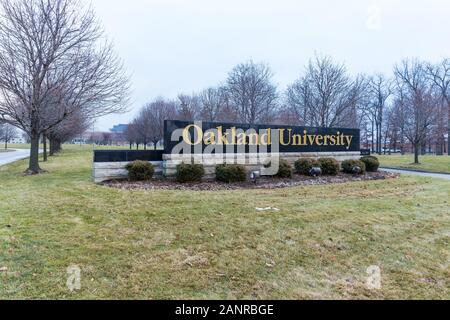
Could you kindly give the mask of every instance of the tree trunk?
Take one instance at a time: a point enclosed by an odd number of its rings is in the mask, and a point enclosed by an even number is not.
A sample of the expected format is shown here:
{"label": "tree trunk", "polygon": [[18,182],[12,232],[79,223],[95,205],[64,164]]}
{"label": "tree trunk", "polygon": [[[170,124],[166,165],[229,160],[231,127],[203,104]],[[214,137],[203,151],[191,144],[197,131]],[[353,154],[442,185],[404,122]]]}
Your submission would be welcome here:
{"label": "tree trunk", "polygon": [[382,153],[382,126],[379,122],[377,125],[377,152],[380,156]]}
{"label": "tree trunk", "polygon": [[61,152],[62,148],[61,143],[61,141],[57,139],[56,141],[56,145],[55,145],[56,147],[55,152],[57,153]]}
{"label": "tree trunk", "polygon": [[385,137],[384,142],[384,155],[386,155],[387,151],[386,152],[387,148],[387,140]]}
{"label": "tree trunk", "polygon": [[437,140],[436,147],[436,155],[441,156],[444,154],[444,141],[445,141],[442,136],[439,136]]}
{"label": "tree trunk", "polygon": [[57,153],[61,151],[62,150],[61,146],[61,142],[57,139],[52,138],[54,139],[50,139],[50,155],[53,156]]}
{"label": "tree trunk", "polygon": [[372,153],[375,153],[375,147],[374,142],[375,144],[374,136],[375,132],[374,134],[374,121],[372,121],[371,130],[371,141],[372,145],[371,150],[372,148]]}
{"label": "tree trunk", "polygon": [[54,156],[55,150],[54,151],[55,146],[55,142],[54,139],[50,138],[49,141],[49,154],[50,156]]}
{"label": "tree trunk", "polygon": [[404,149],[405,151],[404,143],[405,145],[404,130],[402,127],[401,134],[401,142],[400,140],[401,146],[401,155],[403,156],[405,153]]}
{"label": "tree trunk", "polygon": [[[443,140],[443,153],[448,153],[450,157],[450,148],[447,148],[450,147],[450,143],[449,144],[448,146],[447,146],[445,142],[445,137]],[[448,137],[450,142],[450,140],[450,130],[449,132],[449,136]]]}
{"label": "tree trunk", "polygon": [[43,162],[47,162],[48,161],[47,148],[47,138],[45,134],[43,134]]}
{"label": "tree trunk", "polygon": [[414,162],[416,164],[420,164],[419,159],[420,150],[421,146],[420,143],[416,143],[414,146],[414,157],[415,155]]}
{"label": "tree trunk", "polygon": [[427,152],[426,147],[426,142],[424,142],[423,144],[422,142],[421,149],[421,155],[426,155]]}
{"label": "tree trunk", "polygon": [[32,133],[31,137],[31,145],[30,152],[29,167],[27,171],[30,174],[38,174],[42,171],[39,165],[39,134],[35,133]]}

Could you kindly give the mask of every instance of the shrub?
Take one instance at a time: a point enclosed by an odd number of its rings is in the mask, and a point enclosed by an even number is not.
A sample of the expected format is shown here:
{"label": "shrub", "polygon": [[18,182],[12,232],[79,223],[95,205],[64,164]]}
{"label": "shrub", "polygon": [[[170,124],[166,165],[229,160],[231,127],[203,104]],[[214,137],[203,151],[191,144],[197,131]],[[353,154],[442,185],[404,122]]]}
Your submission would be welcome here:
{"label": "shrub", "polygon": [[183,163],[183,164],[177,166],[177,171],[176,175],[177,181],[181,183],[194,182],[200,182],[204,176],[205,175],[205,171],[203,166],[199,164],[187,164]]}
{"label": "shrub", "polygon": [[277,176],[281,178],[292,178],[293,174],[293,170],[292,166],[288,161],[281,159],[279,165],[279,170]]}
{"label": "shrub", "polygon": [[153,176],[155,172],[154,167],[150,162],[144,161],[135,161],[128,164],[127,164],[126,168],[128,172],[129,178],[132,181],[144,181],[152,179]]}
{"label": "shrub", "polygon": [[227,183],[243,182],[247,180],[247,175],[245,167],[241,165],[231,165],[223,164],[225,165],[220,165],[216,167],[216,179],[219,181]]}
{"label": "shrub", "polygon": [[349,174],[353,174],[354,173],[353,171],[354,167],[358,167],[361,168],[361,173],[359,174],[363,174],[366,172],[366,168],[365,163],[359,160],[347,160],[342,162],[342,167],[344,172]]}
{"label": "shrub", "polygon": [[[283,159],[280,159],[279,164],[279,169],[277,174],[276,175],[277,177],[284,178],[292,178],[293,174],[293,169],[291,164],[287,161]],[[265,168],[270,168],[272,164],[272,162],[269,163],[265,165]]]}
{"label": "shrub", "polygon": [[309,175],[312,168],[315,167],[320,167],[320,163],[317,160],[309,158],[302,158],[295,162],[295,169],[296,173],[304,175]]}
{"label": "shrub", "polygon": [[339,163],[336,159],[332,158],[320,158],[319,161],[322,172],[323,175],[327,175],[334,176],[338,174],[340,170],[340,165]]}
{"label": "shrub", "polygon": [[361,160],[366,166],[366,170],[369,172],[377,172],[380,166],[380,162],[379,162],[378,158],[377,158],[373,156],[364,156],[366,157],[362,157]]}

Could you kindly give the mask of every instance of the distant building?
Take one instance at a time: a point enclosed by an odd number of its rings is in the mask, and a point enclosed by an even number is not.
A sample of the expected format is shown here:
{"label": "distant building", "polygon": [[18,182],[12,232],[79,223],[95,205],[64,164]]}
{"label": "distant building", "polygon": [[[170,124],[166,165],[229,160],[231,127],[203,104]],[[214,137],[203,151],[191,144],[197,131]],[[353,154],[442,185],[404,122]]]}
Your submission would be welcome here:
{"label": "distant building", "polygon": [[[26,142],[25,138],[20,137],[16,137],[14,138],[13,138],[7,143],[12,144],[25,144],[27,141]],[[0,138],[0,144],[3,144],[5,141]]]}
{"label": "distant building", "polygon": [[80,138],[76,138],[71,141],[71,145],[72,144],[84,145],[87,144],[86,138],[85,140],[83,137],[78,137]]}
{"label": "distant building", "polygon": [[123,134],[126,130],[128,127],[128,125],[126,124],[118,124],[120,125],[116,125],[111,129],[110,130],[111,132],[117,134]]}

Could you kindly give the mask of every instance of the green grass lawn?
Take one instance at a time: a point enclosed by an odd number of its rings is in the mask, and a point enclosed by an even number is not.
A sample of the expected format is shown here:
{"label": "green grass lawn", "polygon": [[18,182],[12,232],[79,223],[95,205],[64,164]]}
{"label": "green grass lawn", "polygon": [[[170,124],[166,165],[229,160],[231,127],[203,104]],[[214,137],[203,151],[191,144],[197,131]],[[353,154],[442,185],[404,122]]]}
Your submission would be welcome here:
{"label": "green grass lawn", "polygon": [[8,148],[13,149],[28,149],[30,148],[30,144],[10,144],[9,143]]}
{"label": "green grass lawn", "polygon": [[[450,181],[407,177],[389,181],[363,182],[340,185],[300,187],[290,189],[208,192],[170,191],[129,191],[110,189],[90,183],[92,152],[86,148],[67,147],[66,151],[42,166],[50,173],[27,178],[20,173],[27,167],[24,161],[0,168],[0,298],[87,299],[317,299],[351,299],[450,298],[450,208]],[[66,289],[67,267],[78,264],[82,271],[81,290],[71,293]],[[374,264],[382,269],[382,290],[369,290],[366,286],[367,268]],[[277,211],[258,212],[255,207],[270,207],[281,209]]]}
{"label": "green grass lawn", "polygon": [[450,156],[420,156],[420,165],[414,164],[414,155],[381,155],[383,156],[374,155],[379,158],[382,166],[387,167],[403,169],[423,170],[423,171],[443,173],[450,173]]}

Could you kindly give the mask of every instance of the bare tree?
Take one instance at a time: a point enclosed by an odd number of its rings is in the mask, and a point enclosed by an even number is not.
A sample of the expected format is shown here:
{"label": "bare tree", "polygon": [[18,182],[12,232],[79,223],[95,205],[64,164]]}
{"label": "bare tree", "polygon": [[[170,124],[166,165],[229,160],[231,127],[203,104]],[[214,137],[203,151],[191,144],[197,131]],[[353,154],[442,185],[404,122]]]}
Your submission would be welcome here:
{"label": "bare tree", "polygon": [[143,141],[145,149],[149,142],[152,142],[156,150],[157,145],[164,137],[164,120],[176,119],[177,115],[176,105],[174,102],[166,101],[161,98],[155,99],[155,101],[144,106],[137,117],[133,122],[133,125],[140,140]]}
{"label": "bare tree", "polygon": [[317,56],[314,60],[310,60],[309,64],[303,76],[292,85],[288,87],[286,95],[288,105],[292,108],[293,113],[297,115],[299,123],[312,126],[331,127],[341,126],[352,127],[357,127],[357,110],[362,100],[362,95],[365,91],[367,83],[364,77],[360,76],[352,80],[349,76],[344,65],[335,64],[330,57],[321,57]]}
{"label": "bare tree", "polygon": [[130,151],[132,148],[134,143],[135,145],[136,143],[136,148],[139,149],[140,139],[139,135],[138,130],[134,122],[128,125],[124,133],[125,140],[126,139],[129,143],[130,147]]}
{"label": "bare tree", "polygon": [[436,87],[438,88],[442,99],[443,105],[447,106],[446,107],[446,112],[442,109],[438,110],[438,123],[437,123],[439,135],[438,140],[438,145],[439,153],[443,153],[442,146],[444,139],[442,134],[440,133],[444,131],[444,123],[445,113],[447,113],[448,145],[448,153],[450,156],[450,58],[445,58],[441,63],[434,65],[428,64],[427,68],[428,74]]}
{"label": "bare tree", "polygon": [[208,121],[212,122],[221,120],[224,116],[224,110],[228,108],[229,102],[225,89],[221,88],[209,88],[200,93],[201,109],[201,116],[202,120]]}
{"label": "bare tree", "polygon": [[101,136],[101,141],[102,145],[109,146],[107,145],[112,145],[113,135],[111,132],[103,132]]}
{"label": "bare tree", "polygon": [[387,119],[389,122],[391,130],[389,138],[392,146],[395,151],[399,148],[402,155],[405,153],[405,143],[406,138],[405,134],[406,130],[407,111],[405,105],[406,105],[404,93],[400,86],[397,91],[396,96],[394,100],[391,108],[388,113]]}
{"label": "bare tree", "polygon": [[177,116],[176,106],[174,102],[169,101],[159,98],[147,106],[148,111],[150,114],[150,136],[156,150],[156,148],[158,143],[164,139],[164,121],[173,119]]}
{"label": "bare tree", "polygon": [[346,96],[347,107],[342,113],[342,115],[339,120],[339,126],[349,128],[359,128],[363,120],[365,113],[365,108],[368,102],[368,97],[367,93],[368,89],[368,81],[365,75],[359,74],[352,80],[352,84]]}
{"label": "bare tree", "polygon": [[152,122],[151,115],[147,108],[145,107],[140,111],[138,116],[133,120],[132,124],[135,129],[137,134],[138,134],[139,142],[144,144],[144,150],[146,150],[148,145],[151,140],[151,129],[150,127]]}
{"label": "bare tree", "polygon": [[[62,144],[73,139],[77,136],[84,133],[93,123],[81,113],[73,113],[56,126],[49,131],[45,133],[45,138],[48,138],[50,145],[50,155],[52,156],[56,153],[60,152]],[[44,145],[44,160],[45,158],[46,148]]]}
{"label": "bare tree", "polygon": [[261,63],[257,64],[250,60],[249,62],[237,65],[229,74],[227,81],[226,88],[231,105],[235,108],[237,114],[242,122],[253,124],[260,122],[271,122],[275,117],[278,106],[278,99],[277,88],[272,81],[273,75],[268,65]]}
{"label": "bare tree", "polygon": [[199,120],[200,116],[201,108],[201,104],[200,97],[195,94],[191,95],[180,94],[178,97],[179,103],[177,107],[177,116],[179,120],[190,121]]}
{"label": "bare tree", "polygon": [[378,74],[370,79],[368,88],[369,90],[370,101],[369,104],[369,114],[371,117],[371,119],[375,125],[376,141],[376,152],[380,155],[382,151],[383,129],[383,124],[389,125],[389,122],[385,122],[385,115],[387,106],[387,102],[389,98],[392,94],[392,85],[390,80],[386,79],[382,74]]}
{"label": "bare tree", "polygon": [[274,124],[285,125],[293,125],[291,126],[303,125],[304,123],[298,116],[298,115],[293,108],[287,105],[283,105],[281,106]]}
{"label": "bare tree", "polygon": [[313,104],[313,97],[311,85],[306,77],[302,77],[293,84],[289,86],[286,92],[287,107],[284,114],[289,114],[289,117],[294,119],[295,124],[300,125],[313,125],[315,122],[316,116]]}
{"label": "bare tree", "polygon": [[4,148],[5,150],[8,149],[8,143],[9,143],[18,136],[16,128],[8,124],[4,123],[0,123],[0,141],[3,141],[4,143]]}
{"label": "bare tree", "polygon": [[401,64],[397,65],[394,72],[396,77],[398,89],[401,93],[402,104],[405,111],[403,115],[405,117],[405,135],[414,147],[414,162],[419,165],[419,157],[422,146],[425,142],[427,134],[431,126],[435,120],[436,93],[428,80],[426,72],[426,67],[424,63],[417,60],[404,60]]}
{"label": "bare tree", "polygon": [[108,43],[99,43],[105,37],[92,9],[83,7],[78,0],[0,0],[1,13],[0,20],[0,118],[25,131],[30,137],[31,143],[29,167],[28,172],[37,174],[41,171],[38,160],[39,138],[42,133],[49,131],[62,122],[73,113],[81,111],[86,116],[92,118],[112,113],[124,111],[128,101],[129,88],[128,77],[124,74],[122,64],[114,53],[112,46]]}

